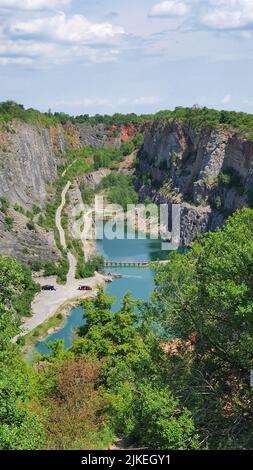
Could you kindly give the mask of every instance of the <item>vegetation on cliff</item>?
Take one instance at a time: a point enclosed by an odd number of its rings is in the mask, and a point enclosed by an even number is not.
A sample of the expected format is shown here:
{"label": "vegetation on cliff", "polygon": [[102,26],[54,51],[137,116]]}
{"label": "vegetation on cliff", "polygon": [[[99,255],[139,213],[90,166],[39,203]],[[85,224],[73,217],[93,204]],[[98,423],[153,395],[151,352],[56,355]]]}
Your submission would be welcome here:
{"label": "vegetation on cliff", "polygon": [[164,372],[167,376],[174,394],[180,394],[182,402],[191,410],[196,428],[201,430],[201,441],[211,448],[252,448],[253,439],[252,428],[252,416],[253,396],[250,384],[250,371],[253,367],[253,317],[252,313],[253,251],[252,235],[253,231],[253,212],[246,208],[242,213],[237,212],[228,221],[224,229],[219,229],[214,233],[208,233],[199,243],[195,243],[191,251],[183,255],[174,254],[171,258],[171,262],[158,273],[157,280],[158,288],[155,293],[152,311],[154,318],[162,327],[167,334],[171,333],[186,342],[190,336],[194,336],[195,345],[193,350],[182,347],[180,354],[172,355],[164,366]]}
{"label": "vegetation on cliff", "polygon": [[145,115],[139,116],[133,113],[124,115],[119,113],[114,114],[113,116],[105,115],[100,115],[90,116],[86,114],[74,117],[62,112],[58,112],[52,113],[50,109],[46,114],[32,108],[25,109],[24,106],[13,101],[0,102],[0,122],[7,123],[15,119],[17,119],[29,123],[38,123],[47,127],[58,124],[65,124],[69,123],[78,124],[88,124],[94,126],[100,124],[104,124],[107,129],[109,129],[113,126],[116,126],[116,129],[123,125],[127,125],[131,124],[135,125],[139,125],[144,123],[148,120],[152,119],[152,115]]}
{"label": "vegetation on cliff", "polygon": [[27,281],[27,275],[22,266],[12,259],[0,257],[0,367],[0,449],[30,449],[37,448],[40,444],[43,433],[43,427],[36,411],[36,395],[34,383],[34,373],[33,369],[27,366],[21,353],[18,346],[12,343],[11,339],[18,333],[19,320],[18,315],[24,313],[19,311],[19,305],[20,299],[26,299],[30,309],[28,298],[31,300],[30,293],[30,285]]}
{"label": "vegetation on cliff", "polygon": [[47,127],[59,124],[65,124],[69,123],[76,124],[87,124],[92,126],[103,124],[107,130],[115,128],[115,133],[122,126],[134,125],[140,127],[147,123],[155,121],[160,121],[183,120],[187,122],[196,130],[208,127],[221,127],[230,128],[242,133],[246,138],[253,139],[253,115],[249,113],[211,109],[204,107],[194,106],[189,108],[185,107],[177,107],[173,110],[162,110],[155,114],[137,115],[133,113],[127,114],[123,114],[117,113],[113,115],[99,115],[91,116],[87,114],[76,116],[71,116],[62,112],[58,112],[52,113],[50,109],[46,114],[34,109],[25,109],[23,105],[18,104],[12,101],[8,101],[0,103],[0,122],[6,123],[14,119],[21,120],[28,123],[38,123]]}
{"label": "vegetation on cliff", "polygon": [[1,259],[0,338],[0,449],[105,449],[117,435],[125,439],[125,443],[157,449],[196,449],[200,448],[243,449],[252,447],[252,390],[250,386],[250,371],[252,367],[253,329],[252,312],[253,210],[247,209],[230,218],[225,227],[207,235],[194,245],[190,252],[183,254],[172,254],[170,263],[160,268],[157,274],[157,286],[152,303],[137,305],[127,292],[119,311],[112,315],[111,310],[113,299],[100,290],[97,298],[84,302],[86,323],[80,329],[78,338],[69,349],[65,350],[61,341],[51,343],[51,356],[39,356],[36,361],[38,366],[34,369],[25,364],[18,347],[10,339],[18,332],[16,301],[26,290],[22,268],[9,260]]}
{"label": "vegetation on cliff", "polygon": [[117,172],[113,172],[107,176],[103,178],[98,188],[98,191],[105,191],[109,202],[113,204],[119,205],[126,210],[128,204],[132,204],[136,205],[138,202],[138,194],[135,190],[133,182],[133,177]]}
{"label": "vegetation on cliff", "polygon": [[218,110],[195,106],[190,108],[178,107],[173,111],[167,110],[158,112],[155,116],[155,121],[162,122],[177,120],[181,120],[185,121],[197,131],[204,128],[214,128],[221,127],[230,129],[242,134],[246,138],[253,140],[253,115],[241,112]]}

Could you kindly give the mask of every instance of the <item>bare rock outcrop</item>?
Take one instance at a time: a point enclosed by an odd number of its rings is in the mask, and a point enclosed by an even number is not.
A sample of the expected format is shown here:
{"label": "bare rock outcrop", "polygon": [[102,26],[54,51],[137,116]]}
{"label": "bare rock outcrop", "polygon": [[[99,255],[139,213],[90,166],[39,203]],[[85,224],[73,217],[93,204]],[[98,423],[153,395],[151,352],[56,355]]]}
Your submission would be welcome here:
{"label": "bare rock outcrop", "polygon": [[[76,125],[69,123],[63,125],[59,124],[47,128],[38,122],[31,123],[16,120],[0,125],[0,198],[6,199],[12,208],[22,208],[23,212],[30,211],[35,207],[42,209],[54,199],[54,185],[58,176],[58,166],[64,164],[67,150],[78,149],[84,146],[91,145],[95,147],[119,147],[121,142],[120,137],[115,137],[111,130],[106,130],[104,126],[99,124],[94,126],[85,123]],[[31,261],[35,259],[48,260],[55,260],[60,256],[55,246],[52,232],[50,236],[37,226],[35,230],[27,229],[28,219],[20,213],[13,211],[13,228],[7,227],[5,214],[0,212],[0,253],[6,254],[17,257],[20,261]],[[100,175],[90,176],[91,186],[99,183]],[[101,179],[105,175],[101,174]]]}
{"label": "bare rock outcrop", "polygon": [[142,201],[149,195],[155,202],[181,203],[181,239],[182,245],[190,245],[198,233],[202,233],[208,230],[213,230],[224,223],[225,218],[234,211],[250,204],[249,195],[253,189],[253,142],[247,141],[239,135],[231,130],[220,128],[205,128],[197,131],[188,124],[181,121],[166,122],[156,121],[150,128],[146,130],[144,144],[138,156],[137,169],[137,186]]}
{"label": "bare rock outcrop", "polygon": [[93,189],[95,189],[100,183],[103,179],[105,177],[110,174],[111,170],[107,169],[101,169],[96,171],[88,173],[84,175],[78,179],[79,183],[84,183],[86,184]]}
{"label": "bare rock outcrop", "polygon": [[60,257],[60,253],[55,244],[54,238],[53,234],[45,231],[44,229],[37,225],[32,223],[25,215],[19,213],[12,209],[8,209],[8,215],[13,219],[11,226],[6,223],[6,216],[0,210],[0,254],[6,256],[15,256],[17,259],[26,263],[33,263],[37,261],[57,261]]}

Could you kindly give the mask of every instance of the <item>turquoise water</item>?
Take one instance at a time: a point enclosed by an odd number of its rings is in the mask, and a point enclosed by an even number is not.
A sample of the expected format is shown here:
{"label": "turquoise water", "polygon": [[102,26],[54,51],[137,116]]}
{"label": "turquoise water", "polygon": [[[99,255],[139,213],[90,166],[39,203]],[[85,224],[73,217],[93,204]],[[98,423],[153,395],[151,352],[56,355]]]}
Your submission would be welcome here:
{"label": "turquoise water", "polygon": [[[163,259],[168,256],[168,252],[161,252],[161,242],[158,240],[109,240],[97,241],[97,251],[102,254],[106,259],[149,261],[153,261],[159,258]],[[115,279],[112,283],[108,284],[106,290],[111,296],[116,297],[116,301],[111,310],[114,312],[119,309],[123,296],[127,291],[131,291],[133,298],[140,299],[147,301],[155,286],[154,281],[154,272],[146,268],[111,268],[111,271],[122,275],[123,277],[119,279]],[[84,310],[80,307],[72,309],[62,328],[35,346],[35,349],[39,352],[45,354],[49,352],[46,343],[59,339],[63,339],[66,348],[71,345],[76,336],[76,329],[84,323]]]}

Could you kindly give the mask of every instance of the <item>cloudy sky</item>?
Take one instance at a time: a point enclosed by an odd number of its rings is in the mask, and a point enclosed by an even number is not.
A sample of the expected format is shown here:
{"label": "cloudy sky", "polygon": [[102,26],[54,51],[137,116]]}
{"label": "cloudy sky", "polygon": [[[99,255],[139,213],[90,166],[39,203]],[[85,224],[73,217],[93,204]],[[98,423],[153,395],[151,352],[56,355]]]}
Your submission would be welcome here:
{"label": "cloudy sky", "polygon": [[253,112],[253,0],[137,0],[0,0],[0,101],[10,99],[44,110],[50,109],[76,114],[86,113],[143,112],[152,112],[181,105],[189,106],[195,104],[223,109],[232,109]]}

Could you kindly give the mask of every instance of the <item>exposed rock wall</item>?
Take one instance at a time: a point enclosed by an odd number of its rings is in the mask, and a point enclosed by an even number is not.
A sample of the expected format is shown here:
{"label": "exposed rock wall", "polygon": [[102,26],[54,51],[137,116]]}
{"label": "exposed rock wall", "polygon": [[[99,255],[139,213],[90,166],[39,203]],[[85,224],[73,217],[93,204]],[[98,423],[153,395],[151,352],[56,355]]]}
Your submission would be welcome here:
{"label": "exposed rock wall", "polygon": [[111,172],[111,170],[107,169],[101,169],[96,171],[88,173],[78,178],[78,182],[80,183],[84,183],[88,186],[92,188],[94,190],[100,183],[104,177],[108,176]]}
{"label": "exposed rock wall", "polygon": [[38,226],[34,229],[29,229],[29,219],[12,209],[16,204],[26,210],[31,211],[34,205],[43,208],[54,196],[53,185],[57,177],[57,165],[64,163],[66,149],[76,149],[89,145],[97,148],[110,146],[117,147],[121,144],[120,136],[115,138],[113,131],[106,131],[103,125],[91,126],[85,124],[75,125],[71,124],[59,125],[48,128],[44,127],[39,124],[33,124],[17,121],[0,125],[0,197],[6,198],[12,207],[8,212],[8,216],[14,218],[12,228],[6,222],[6,215],[1,210],[0,203],[0,254],[14,256],[25,262],[37,260],[53,261],[59,258],[60,254],[55,245],[53,234],[46,233]]}
{"label": "exposed rock wall", "polygon": [[[48,129],[37,128],[23,123],[16,123],[9,126],[9,132],[6,132],[4,136],[6,143],[4,148],[0,148],[0,195],[5,197],[13,204],[17,203],[28,209],[33,204],[38,205],[42,205],[45,200],[47,195],[47,191],[46,187],[51,184],[55,180],[57,173],[56,159],[54,153],[54,147],[51,134]],[[2,132],[0,138],[2,140]]]}
{"label": "exposed rock wall", "polygon": [[37,261],[55,261],[60,258],[60,253],[55,244],[54,238],[53,234],[47,232],[36,224],[33,225],[26,216],[17,212],[12,209],[9,209],[9,215],[13,218],[13,223],[11,228],[6,224],[4,214],[0,213],[0,254],[7,256],[14,256],[20,261],[33,263]]}
{"label": "exposed rock wall", "polygon": [[37,205],[41,207],[45,204],[50,187],[57,177],[57,164],[63,161],[66,149],[71,148],[80,148],[84,146],[91,145],[95,147],[119,147],[121,142],[120,137],[113,137],[112,131],[106,131],[103,124],[92,127],[91,125],[81,124],[75,125],[69,124],[63,126],[59,125],[51,128],[44,128],[38,125],[33,125],[22,122],[15,121],[0,129],[0,197],[4,196],[13,204],[17,203],[26,209],[31,209],[32,205]]}
{"label": "exposed rock wall", "polygon": [[[249,204],[248,196],[253,187],[253,143],[245,140],[233,132],[222,128],[214,129],[207,129],[197,132],[187,124],[177,121],[170,123],[162,123],[158,121],[146,130],[144,144],[138,157],[137,172],[137,185],[142,201],[149,195],[155,202],[181,203],[182,207],[181,222],[182,245],[190,245],[198,233],[213,230],[218,226],[222,225],[227,215]],[[223,181],[221,175],[227,176],[228,180]]]}
{"label": "exposed rock wall", "polygon": [[[216,129],[212,128],[197,131],[187,124],[180,121],[169,122],[157,121],[150,125],[144,126],[142,130],[145,134],[144,145],[137,158],[137,187],[142,201],[149,195],[155,202],[182,203],[181,229],[183,245],[189,245],[194,239],[197,233],[212,230],[223,223],[227,215],[249,204],[249,193],[253,193],[253,144],[237,135],[233,131],[220,128]],[[12,205],[17,204],[30,211],[33,205],[44,207],[57,176],[57,166],[64,162],[66,150],[91,145],[96,148],[107,147],[119,147],[122,137],[126,142],[138,130],[133,127],[122,127],[120,132],[114,128],[106,129],[102,123],[93,127],[87,124],[67,124],[46,128],[39,125],[15,121],[0,127],[0,196],[6,197]],[[94,187],[101,175],[97,174],[85,175],[79,182],[84,181]],[[220,176],[232,171],[230,184],[220,181]],[[0,240],[0,248],[7,245]],[[5,230],[2,224],[0,231]]]}

